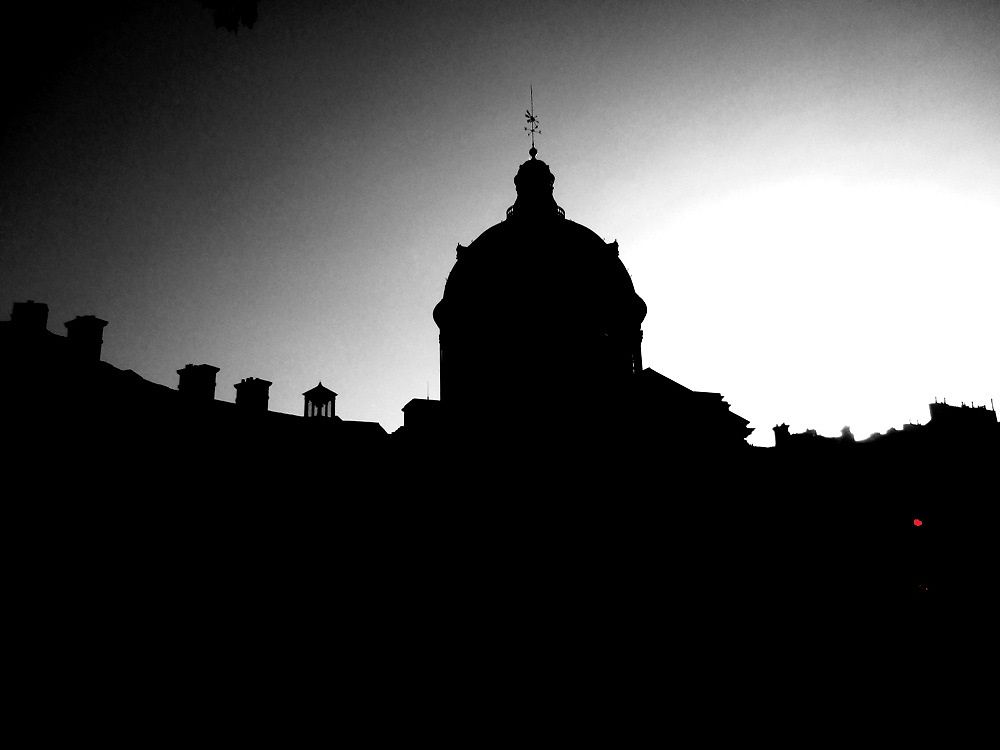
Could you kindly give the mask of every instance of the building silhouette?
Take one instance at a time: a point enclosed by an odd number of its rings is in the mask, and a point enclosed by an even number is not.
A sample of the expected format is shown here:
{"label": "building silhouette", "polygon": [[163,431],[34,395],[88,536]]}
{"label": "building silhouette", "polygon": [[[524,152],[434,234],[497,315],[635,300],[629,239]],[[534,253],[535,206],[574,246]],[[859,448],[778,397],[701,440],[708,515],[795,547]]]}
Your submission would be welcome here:
{"label": "building silhouette", "polygon": [[583,446],[604,451],[669,450],[730,451],[747,449],[748,421],[731,412],[720,394],[693,392],[642,364],[642,323],[648,311],[619,255],[618,242],[605,242],[595,232],[567,218],[554,199],[554,175],[533,147],[513,178],[517,197],[501,222],[487,229],[467,247],[458,244],[455,263],[432,315],[440,330],[440,408],[407,404],[401,437],[426,444],[425,436],[431,433],[465,442],[469,436],[497,451],[514,444],[544,443],[549,460],[557,454],[577,455]]}
{"label": "building silhouette", "polygon": [[775,436],[775,448],[782,454],[824,456],[830,451],[852,450],[858,455],[866,454],[881,455],[904,451],[912,454],[932,452],[942,455],[968,451],[973,453],[997,445],[1000,440],[1000,427],[995,410],[984,405],[949,405],[945,402],[936,402],[928,405],[930,420],[925,424],[906,423],[901,429],[891,428],[884,433],[876,433],[858,441],[848,427],[844,427],[839,438],[820,436],[815,429],[808,429],[801,433],[791,433],[788,424],[777,425],[773,429]]}
{"label": "building silhouette", "polygon": [[[399,605],[413,613],[532,609],[556,617],[588,616],[595,601],[627,616],[647,616],[664,598],[689,611],[798,606],[804,601],[905,600],[974,593],[985,585],[967,534],[981,492],[970,466],[996,466],[1000,437],[995,410],[933,403],[930,421],[857,441],[847,427],[837,439],[775,426],[775,449],[752,448],[745,442],[752,429],[718,393],[694,391],[645,365],[641,351],[646,304],[637,294],[616,246],[566,216],[553,197],[554,175],[533,149],[515,176],[516,199],[503,218],[458,252],[432,317],[440,329],[441,400],[414,399],[402,406],[405,424],[390,435],[377,423],[344,419],[336,413],[336,393],[321,383],[304,391],[301,416],[269,409],[270,381],[246,376],[234,384],[235,403],[216,399],[219,368],[205,363],[181,366],[175,389],[100,360],[108,321],[87,314],[65,323],[65,336],[48,330],[48,307],[36,301],[17,302],[0,328],[0,389],[6,437],[6,486],[22,488],[22,527],[63,566],[67,555],[117,566],[93,550],[127,548],[134,569],[111,575],[132,591],[185,577],[193,597],[208,601],[218,589],[199,578],[225,559],[242,561],[237,589],[250,597],[247,569],[261,582],[282,570],[282,589],[304,598],[328,585],[326,550],[335,549],[346,575],[335,579],[350,600],[382,614]],[[51,497],[71,522],[54,531],[40,515]],[[379,633],[389,626],[383,619],[364,628]]]}
{"label": "building silhouette", "polygon": [[[912,600],[966,605],[984,598],[992,588],[992,566],[985,554],[993,545],[988,536],[992,525],[993,503],[987,500],[997,489],[995,468],[1000,451],[1000,427],[995,410],[984,406],[956,406],[936,402],[929,405],[930,420],[923,424],[910,424],[857,440],[846,426],[839,437],[825,437],[810,429],[793,435],[786,424],[774,426],[775,448],[766,452],[770,477],[789,486],[809,487],[808,499],[817,523],[826,524],[842,543],[850,542],[854,563],[877,592],[908,592]],[[846,547],[839,564],[848,565]]]}
{"label": "building silhouette", "polygon": [[[103,337],[108,322],[87,314],[65,323],[66,336],[48,330],[48,308],[43,302],[15,302],[9,321],[0,322],[0,347],[5,365],[0,381],[4,399],[3,409],[11,445],[7,455],[19,466],[37,466],[37,473],[45,473],[54,448],[64,451],[61,462],[100,472],[124,485],[146,486],[149,475],[164,476],[166,485],[182,477],[173,470],[182,466],[185,474],[199,475],[200,487],[227,486],[237,491],[250,486],[263,487],[279,484],[293,463],[319,453],[364,457],[377,454],[390,438],[378,423],[342,419],[334,413],[334,394],[320,385],[304,393],[306,417],[269,410],[269,381],[249,376],[235,383],[235,403],[216,398],[218,366],[190,363],[179,369],[176,389],[149,381],[131,370],[123,370],[101,360]],[[321,411],[309,412],[319,392],[331,394]],[[80,475],[70,472],[57,478],[56,483],[76,484]],[[200,494],[198,488],[185,490],[190,497]]]}

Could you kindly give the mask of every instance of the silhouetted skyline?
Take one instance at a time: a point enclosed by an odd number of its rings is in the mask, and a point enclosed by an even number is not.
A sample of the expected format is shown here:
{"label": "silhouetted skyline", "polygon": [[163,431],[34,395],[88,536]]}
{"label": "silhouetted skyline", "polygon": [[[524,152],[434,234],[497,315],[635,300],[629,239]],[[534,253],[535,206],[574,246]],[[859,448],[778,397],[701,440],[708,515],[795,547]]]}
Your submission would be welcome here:
{"label": "silhouetted skyline", "polygon": [[520,119],[531,83],[543,125],[538,151],[557,175],[557,199],[572,219],[615,241],[648,308],[644,361],[697,390],[719,392],[759,430],[750,441],[769,445],[774,423],[836,435],[846,422],[858,437],[927,418],[917,408],[936,397],[986,404],[1000,383],[998,227],[1000,223],[1000,13],[995,3],[755,3],[508,4],[261,3],[258,23],[236,35],[215,28],[209,11],[193,2],[135,4],[127,18],[112,12],[87,29],[82,12],[61,22],[24,9],[13,26],[30,43],[3,58],[17,94],[3,132],[0,184],[0,311],[31,298],[49,303],[54,321],[90,314],[109,321],[104,359],[171,387],[184,364],[204,361],[222,368],[221,383],[252,376],[272,382],[270,408],[299,414],[302,391],[321,380],[341,394],[338,409],[391,430],[402,422],[401,404],[439,386],[437,332],[429,312],[439,299],[458,243],[468,244],[514,201],[513,173],[530,146]]}

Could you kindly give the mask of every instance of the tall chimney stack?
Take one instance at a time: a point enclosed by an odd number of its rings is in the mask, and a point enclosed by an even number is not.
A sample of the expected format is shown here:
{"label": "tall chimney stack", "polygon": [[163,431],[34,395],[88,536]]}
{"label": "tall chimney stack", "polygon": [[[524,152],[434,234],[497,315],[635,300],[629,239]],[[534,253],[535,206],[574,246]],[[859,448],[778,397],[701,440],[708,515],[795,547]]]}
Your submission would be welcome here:
{"label": "tall chimney stack", "polygon": [[29,300],[25,302],[15,302],[12,307],[11,322],[21,331],[33,333],[40,333],[47,330],[48,306],[47,304]]}
{"label": "tall chimney stack", "polygon": [[74,354],[81,363],[94,364],[100,361],[103,342],[103,329],[109,323],[92,315],[79,316],[64,324],[67,330],[67,336]]}
{"label": "tall chimney stack", "polygon": [[215,399],[216,376],[220,368],[206,364],[188,364],[177,372],[179,376],[178,391],[184,396],[192,401],[205,402],[211,402]]}
{"label": "tall chimney stack", "polygon": [[270,381],[251,377],[243,379],[234,386],[237,392],[236,399],[236,404],[246,410],[256,412],[266,412],[268,407]]}

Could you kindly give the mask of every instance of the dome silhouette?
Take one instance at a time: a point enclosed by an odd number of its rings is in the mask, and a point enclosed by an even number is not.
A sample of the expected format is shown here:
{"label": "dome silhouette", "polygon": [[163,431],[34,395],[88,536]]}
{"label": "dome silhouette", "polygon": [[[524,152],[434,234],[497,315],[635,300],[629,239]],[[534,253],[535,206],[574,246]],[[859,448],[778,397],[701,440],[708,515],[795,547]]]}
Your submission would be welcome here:
{"label": "dome silhouette", "polygon": [[579,397],[581,390],[607,388],[614,379],[627,377],[641,369],[640,340],[646,305],[636,293],[630,275],[619,257],[617,242],[607,243],[589,228],[567,219],[553,198],[554,177],[545,162],[532,158],[521,165],[514,180],[518,198],[504,220],[486,230],[467,247],[459,246],[456,260],[433,316],[441,331],[442,402],[454,399],[464,402],[504,396],[525,400],[564,400]]}

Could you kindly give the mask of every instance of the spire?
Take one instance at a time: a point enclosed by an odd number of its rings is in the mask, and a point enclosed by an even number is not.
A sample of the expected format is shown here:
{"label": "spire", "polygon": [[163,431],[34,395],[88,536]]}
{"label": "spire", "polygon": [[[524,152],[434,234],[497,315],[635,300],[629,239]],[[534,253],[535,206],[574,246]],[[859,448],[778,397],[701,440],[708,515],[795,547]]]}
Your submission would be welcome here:
{"label": "spire", "polygon": [[521,164],[514,181],[518,196],[514,205],[507,209],[507,218],[515,217],[533,219],[553,217],[564,218],[566,213],[556,204],[553,194],[554,177],[545,161],[536,159],[537,151],[534,144],[534,136],[540,133],[540,119],[535,113],[533,103],[533,87],[529,87],[530,107],[525,113],[526,125],[523,129],[531,135],[532,145],[529,151],[530,159]]}
{"label": "spire", "polygon": [[537,153],[534,141],[535,133],[540,134],[540,118],[534,113],[533,100],[533,86],[529,86],[530,104],[530,108],[525,112],[526,125],[523,129],[531,135],[531,147],[528,153],[533,160]]}

